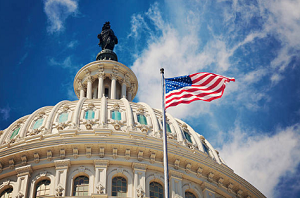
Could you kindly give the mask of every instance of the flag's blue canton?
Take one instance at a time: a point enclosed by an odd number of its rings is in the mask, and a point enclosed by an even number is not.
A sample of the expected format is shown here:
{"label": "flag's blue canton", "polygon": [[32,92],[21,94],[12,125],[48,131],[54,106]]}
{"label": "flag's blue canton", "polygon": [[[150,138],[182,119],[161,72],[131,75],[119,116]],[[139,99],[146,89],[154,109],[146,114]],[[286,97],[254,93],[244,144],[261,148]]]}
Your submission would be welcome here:
{"label": "flag's blue canton", "polygon": [[171,91],[182,88],[187,86],[191,86],[192,85],[192,81],[190,77],[189,76],[189,75],[185,76],[181,76],[172,78],[167,78],[165,79],[166,87],[166,93],[169,93]]}

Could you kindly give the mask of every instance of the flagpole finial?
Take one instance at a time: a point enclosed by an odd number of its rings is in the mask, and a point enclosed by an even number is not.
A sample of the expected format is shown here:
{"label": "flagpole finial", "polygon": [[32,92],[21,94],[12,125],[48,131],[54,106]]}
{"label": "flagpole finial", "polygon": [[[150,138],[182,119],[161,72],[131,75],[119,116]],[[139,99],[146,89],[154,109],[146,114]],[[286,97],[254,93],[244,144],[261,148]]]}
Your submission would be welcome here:
{"label": "flagpole finial", "polygon": [[161,74],[164,74],[164,68],[161,68],[160,71]]}

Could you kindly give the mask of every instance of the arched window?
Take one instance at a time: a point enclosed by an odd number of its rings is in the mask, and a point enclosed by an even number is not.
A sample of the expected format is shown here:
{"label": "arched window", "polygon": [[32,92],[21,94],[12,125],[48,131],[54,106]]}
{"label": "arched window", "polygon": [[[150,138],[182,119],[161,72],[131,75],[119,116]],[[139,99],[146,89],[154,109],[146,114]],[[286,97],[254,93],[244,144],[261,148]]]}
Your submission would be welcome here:
{"label": "arched window", "polygon": [[147,125],[147,120],[145,116],[140,114],[137,115],[138,121],[139,123],[145,125]]}
{"label": "arched window", "polygon": [[[169,124],[166,122],[166,132],[171,133],[171,129]],[[160,126],[161,129],[163,129],[163,120],[160,120],[161,125]]]}
{"label": "arched window", "polygon": [[192,193],[188,191],[186,191],[185,194],[185,198],[196,198],[196,196]]}
{"label": "arched window", "polygon": [[50,195],[50,180],[46,179],[47,180],[43,180],[37,183],[36,188],[35,198],[36,197],[42,196],[45,195]]}
{"label": "arched window", "polygon": [[73,188],[73,196],[87,196],[88,194],[89,182],[89,178],[85,176],[79,176],[75,178]]}
{"label": "arched window", "polygon": [[151,182],[150,185],[150,198],[163,198],[164,196],[163,187],[160,183],[156,182]]}
{"label": "arched window", "polygon": [[107,88],[106,87],[104,93],[105,97],[109,97],[109,89]]}
{"label": "arched window", "polygon": [[43,124],[44,118],[41,118],[37,120],[36,121],[33,126],[33,129],[37,129]]}
{"label": "arched window", "polygon": [[67,121],[68,119],[68,113],[66,112],[64,112],[60,114],[59,117],[59,121],[58,119],[59,123],[63,123]]}
{"label": "arched window", "polygon": [[205,154],[206,152],[209,156],[209,149],[205,143],[202,143]]}
{"label": "arched window", "polygon": [[127,180],[123,177],[114,177],[112,181],[112,196],[125,197],[127,196]]}
{"label": "arched window", "polygon": [[3,193],[0,194],[0,198],[12,198],[12,194],[13,188],[11,187],[9,188],[8,188],[1,192]]}
{"label": "arched window", "polygon": [[171,129],[170,126],[166,121],[166,132],[171,133]]}
{"label": "arched window", "polygon": [[85,112],[85,119],[88,120],[94,119],[95,113],[93,110],[88,110],[86,111]]}
{"label": "arched window", "polygon": [[12,139],[19,133],[20,127],[19,127],[15,129],[12,134],[10,138],[11,139]]}
{"label": "arched window", "polygon": [[116,111],[112,111],[112,119],[115,120],[121,120],[121,113],[120,112],[115,110]]}
{"label": "arched window", "polygon": [[185,132],[184,133],[186,140],[190,142],[191,144],[192,142],[191,137],[189,133]]}

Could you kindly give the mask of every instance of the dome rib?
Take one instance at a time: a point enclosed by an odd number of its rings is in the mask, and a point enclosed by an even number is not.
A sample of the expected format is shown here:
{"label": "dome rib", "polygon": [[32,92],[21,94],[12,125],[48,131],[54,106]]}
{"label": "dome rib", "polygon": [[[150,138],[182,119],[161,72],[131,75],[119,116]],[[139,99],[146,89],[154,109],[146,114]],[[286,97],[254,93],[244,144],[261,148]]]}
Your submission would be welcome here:
{"label": "dome rib", "polygon": [[137,103],[140,104],[144,107],[145,107],[149,114],[150,114],[151,120],[153,124],[153,130],[152,134],[154,137],[156,133],[160,134],[159,126],[158,121],[155,115],[154,111],[148,104],[141,102]]}
{"label": "dome rib", "polygon": [[127,126],[129,130],[133,128],[134,127],[134,123],[132,109],[127,99],[125,98],[121,98],[123,99],[120,99],[123,103],[124,104],[127,116],[126,117]]}
{"label": "dome rib", "polygon": [[72,121],[75,126],[79,126],[80,122],[80,114],[83,104],[87,99],[88,98],[83,97],[85,98],[80,98],[82,99],[78,100],[75,110],[73,117],[73,120]]}
{"label": "dome rib", "polygon": [[[21,135],[18,135],[22,138],[26,136],[27,130],[28,132],[30,125],[31,127],[32,122],[34,119],[38,114],[39,113],[48,108],[50,107],[43,107],[41,108],[40,108],[33,112],[26,121],[24,125],[21,128],[19,134]],[[45,122],[45,119],[42,125],[43,126]],[[47,117],[46,118],[47,120]]]}
{"label": "dome rib", "polygon": [[52,109],[48,117],[45,127],[48,130],[52,130],[52,126],[54,125],[50,124],[54,122],[54,119],[56,115],[55,113],[57,112],[60,107],[70,101],[65,100],[63,101],[62,101],[56,104]]}

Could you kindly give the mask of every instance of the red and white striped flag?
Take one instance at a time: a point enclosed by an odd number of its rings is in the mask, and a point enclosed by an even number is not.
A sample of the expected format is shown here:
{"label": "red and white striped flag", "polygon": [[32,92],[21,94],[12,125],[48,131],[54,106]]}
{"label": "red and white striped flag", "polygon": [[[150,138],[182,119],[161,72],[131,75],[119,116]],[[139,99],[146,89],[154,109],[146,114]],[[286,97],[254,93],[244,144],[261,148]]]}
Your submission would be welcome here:
{"label": "red and white striped flag", "polygon": [[166,86],[165,105],[166,109],[172,106],[176,106],[181,103],[188,104],[196,100],[201,100],[209,102],[222,97],[227,82],[234,81],[236,79],[226,77],[216,74],[204,72],[199,72],[201,73],[197,73],[189,75],[172,78],[166,78],[165,81]]}

